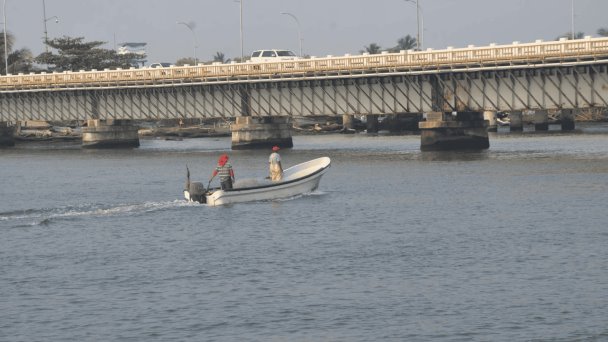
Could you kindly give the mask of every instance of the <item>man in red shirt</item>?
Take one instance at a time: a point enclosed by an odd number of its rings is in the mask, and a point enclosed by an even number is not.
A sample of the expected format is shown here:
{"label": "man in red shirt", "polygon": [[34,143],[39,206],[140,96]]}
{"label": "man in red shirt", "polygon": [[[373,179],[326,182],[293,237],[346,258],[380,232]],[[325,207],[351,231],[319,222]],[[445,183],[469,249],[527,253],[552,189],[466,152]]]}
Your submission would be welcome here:
{"label": "man in red shirt", "polygon": [[223,154],[218,158],[218,163],[209,181],[210,183],[216,175],[219,175],[221,187],[222,190],[233,189],[233,183],[235,179],[234,172],[230,163],[228,162],[229,158],[227,154]]}

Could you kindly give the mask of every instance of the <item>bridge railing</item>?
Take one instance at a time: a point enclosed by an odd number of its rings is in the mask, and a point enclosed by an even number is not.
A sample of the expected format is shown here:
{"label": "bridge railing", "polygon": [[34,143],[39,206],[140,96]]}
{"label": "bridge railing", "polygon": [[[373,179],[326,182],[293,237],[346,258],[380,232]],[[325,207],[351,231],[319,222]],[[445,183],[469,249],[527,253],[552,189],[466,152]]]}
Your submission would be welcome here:
{"label": "bridge railing", "polygon": [[143,86],[153,84],[205,82],[213,82],[219,80],[244,80],[273,77],[318,76],[340,74],[436,70],[473,66],[478,67],[527,63],[545,63],[555,61],[593,59],[608,59],[608,38],[587,38],[576,40],[565,40],[546,42],[538,41],[533,43],[504,45],[493,45],[483,47],[449,48],[443,50],[407,51],[369,55],[344,56],[303,59],[292,61],[256,63],[234,63],[161,68],[121,69],[111,70],[9,75],[0,77],[0,91],[36,89],[58,89],[78,87],[98,87]]}

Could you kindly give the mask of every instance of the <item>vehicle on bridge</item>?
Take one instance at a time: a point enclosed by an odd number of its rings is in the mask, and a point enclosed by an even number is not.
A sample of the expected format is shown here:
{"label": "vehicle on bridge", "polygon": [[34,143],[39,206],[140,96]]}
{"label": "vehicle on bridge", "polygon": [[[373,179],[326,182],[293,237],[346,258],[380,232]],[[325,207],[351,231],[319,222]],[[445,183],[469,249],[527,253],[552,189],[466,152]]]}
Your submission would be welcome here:
{"label": "vehicle on bridge", "polygon": [[254,63],[263,62],[289,61],[300,59],[294,52],[289,50],[270,49],[268,50],[257,50],[252,53],[250,61]]}
{"label": "vehicle on bridge", "polygon": [[502,126],[509,126],[510,122],[509,113],[507,112],[497,112],[496,117],[496,121],[497,125]]}
{"label": "vehicle on bridge", "polygon": [[166,68],[171,66],[171,63],[165,62],[162,62],[158,63],[153,63],[149,65],[149,68]]}
{"label": "vehicle on bridge", "polygon": [[201,182],[190,182],[190,176],[188,170],[184,196],[187,201],[205,203],[210,206],[214,206],[242,202],[270,200],[283,198],[287,198],[312,192],[318,188],[322,175],[329,169],[331,161],[329,157],[321,157],[291,167],[283,171],[283,180],[275,182],[265,179],[248,179],[236,181],[233,189],[229,189],[223,190],[219,188],[205,189]]}

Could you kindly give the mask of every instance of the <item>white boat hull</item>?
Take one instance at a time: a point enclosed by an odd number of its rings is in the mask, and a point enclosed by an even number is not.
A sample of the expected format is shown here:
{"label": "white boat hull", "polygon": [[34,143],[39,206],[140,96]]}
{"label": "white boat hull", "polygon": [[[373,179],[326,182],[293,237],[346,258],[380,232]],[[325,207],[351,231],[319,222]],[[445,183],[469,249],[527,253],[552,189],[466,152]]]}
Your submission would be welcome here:
{"label": "white boat hull", "polygon": [[496,119],[497,125],[502,126],[506,126],[510,125],[510,121],[507,117],[507,119]]}
{"label": "white boat hull", "polygon": [[279,182],[263,181],[254,186],[244,187],[239,187],[236,183],[234,189],[226,190],[216,189],[208,191],[203,196],[190,196],[189,190],[184,190],[184,197],[189,201],[197,201],[204,202],[212,206],[243,202],[270,200],[293,197],[299,195],[312,192],[318,188],[322,176],[330,168],[330,158],[326,157],[322,157],[297,165],[285,170],[283,176],[283,180]]}

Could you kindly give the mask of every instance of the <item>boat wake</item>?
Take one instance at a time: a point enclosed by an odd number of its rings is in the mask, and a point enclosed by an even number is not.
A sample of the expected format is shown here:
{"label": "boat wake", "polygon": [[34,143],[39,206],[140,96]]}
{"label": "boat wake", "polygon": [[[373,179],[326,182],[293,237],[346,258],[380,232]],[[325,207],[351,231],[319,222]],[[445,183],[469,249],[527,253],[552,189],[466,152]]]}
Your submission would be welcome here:
{"label": "boat wake", "polygon": [[322,196],[326,194],[326,192],[322,191],[318,190],[314,190],[314,191],[296,195],[289,197],[276,199],[264,200],[258,202],[284,202],[291,201],[297,199],[308,197],[318,196]]}
{"label": "boat wake", "polygon": [[156,202],[150,202],[127,204],[123,204],[110,206],[101,204],[87,204],[76,206],[70,206],[55,208],[29,209],[0,212],[0,223],[5,222],[12,223],[14,227],[39,226],[48,225],[57,220],[67,220],[77,218],[125,216],[134,216],[142,214],[176,208],[196,205],[196,203],[189,203],[182,200],[172,200],[174,201]]}

